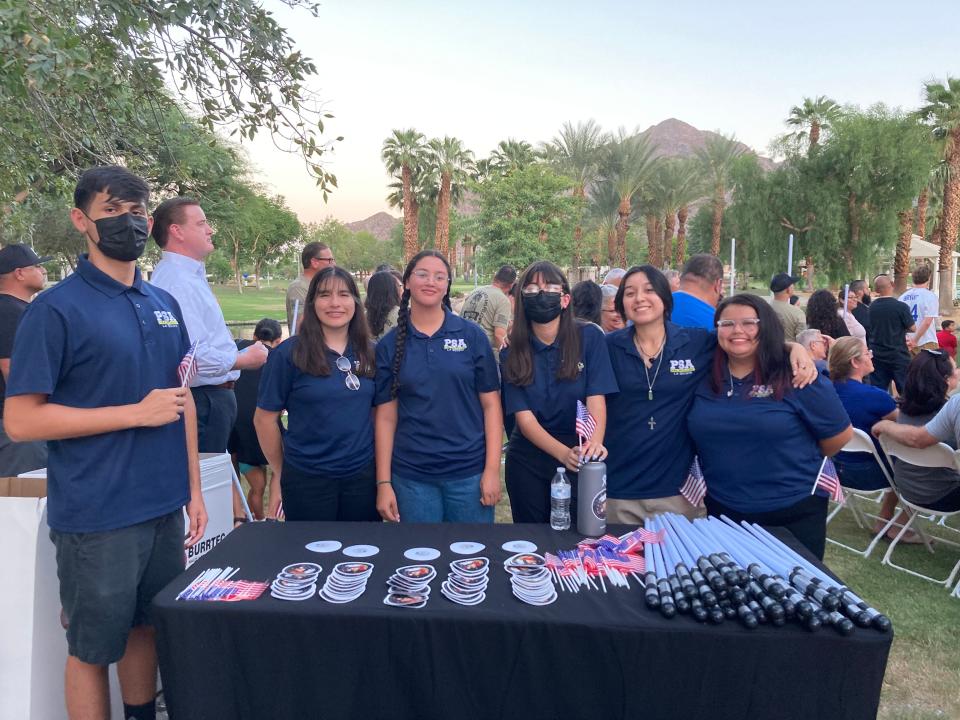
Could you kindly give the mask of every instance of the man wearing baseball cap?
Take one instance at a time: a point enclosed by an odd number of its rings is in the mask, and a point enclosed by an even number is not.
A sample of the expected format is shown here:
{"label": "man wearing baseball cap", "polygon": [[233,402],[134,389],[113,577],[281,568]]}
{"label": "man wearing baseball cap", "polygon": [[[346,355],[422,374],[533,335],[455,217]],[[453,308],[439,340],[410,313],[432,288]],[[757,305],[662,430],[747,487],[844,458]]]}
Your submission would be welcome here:
{"label": "man wearing baseball cap", "polygon": [[806,318],[804,312],[790,303],[790,298],[793,293],[794,284],[802,279],[785,273],[778,273],[771,278],[770,289],[773,294],[770,304],[780,319],[784,329],[784,341],[792,342],[796,341],[799,334],[806,329]]}
{"label": "man wearing baseball cap", "polygon": [[46,272],[43,266],[51,257],[39,257],[29,246],[21,244],[11,244],[0,249],[0,476],[10,476],[45,467],[47,459],[46,443],[42,441],[33,441],[18,443],[11,441],[2,428],[3,404],[15,334],[22,315],[32,297],[44,287]]}

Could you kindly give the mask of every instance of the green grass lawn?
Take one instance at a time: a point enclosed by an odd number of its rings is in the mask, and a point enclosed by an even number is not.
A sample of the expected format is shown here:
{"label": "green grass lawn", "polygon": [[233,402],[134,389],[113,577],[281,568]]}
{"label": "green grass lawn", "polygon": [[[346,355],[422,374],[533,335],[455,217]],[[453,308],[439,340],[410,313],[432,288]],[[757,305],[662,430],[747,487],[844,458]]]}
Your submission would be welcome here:
{"label": "green grass lawn", "polygon": [[258,291],[254,288],[244,288],[242,294],[238,292],[235,285],[210,285],[219,302],[227,322],[244,322],[255,323],[265,317],[276,319],[282,323],[286,322],[285,300],[286,284],[268,288],[264,288]]}

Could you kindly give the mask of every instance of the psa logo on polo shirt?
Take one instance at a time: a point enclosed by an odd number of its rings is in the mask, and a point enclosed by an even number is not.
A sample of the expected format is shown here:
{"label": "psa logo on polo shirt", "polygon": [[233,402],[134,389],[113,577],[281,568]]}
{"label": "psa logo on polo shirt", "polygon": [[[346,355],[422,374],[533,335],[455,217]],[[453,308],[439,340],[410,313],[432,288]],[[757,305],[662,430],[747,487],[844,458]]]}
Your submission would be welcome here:
{"label": "psa logo on polo shirt", "polygon": [[686,375],[693,374],[696,370],[696,369],[691,359],[682,359],[678,360],[670,360],[670,373],[674,375]]}
{"label": "psa logo on polo shirt", "polygon": [[446,351],[457,352],[462,352],[468,349],[466,340],[462,339],[444,339],[443,349]]}
{"label": "psa logo on polo shirt", "polygon": [[179,328],[179,323],[173,312],[162,310],[155,310],[154,313],[157,319],[158,325],[169,328]]}

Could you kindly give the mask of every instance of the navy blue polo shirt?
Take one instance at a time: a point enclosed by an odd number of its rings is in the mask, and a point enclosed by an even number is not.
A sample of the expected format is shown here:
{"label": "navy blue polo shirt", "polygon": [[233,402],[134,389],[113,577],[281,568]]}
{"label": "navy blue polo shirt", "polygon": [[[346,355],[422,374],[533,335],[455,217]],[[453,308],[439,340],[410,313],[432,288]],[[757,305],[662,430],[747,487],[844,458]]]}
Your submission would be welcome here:
{"label": "navy blue polo shirt", "polygon": [[[96,268],[82,254],[76,272],[36,298],[23,315],[14,346],[6,395],[45,394],[50,403],[84,409],[135,404],[153,389],[179,387],[177,369],[190,344],[178,303],[169,293],[144,281],[138,268],[131,288],[123,285]],[[122,528],[170,513],[187,503],[189,490],[185,431],[183,419],[155,428],[140,427],[96,435],[48,442],[48,523],[59,532],[84,533]]]}
{"label": "navy blue polo shirt", "polygon": [[[547,345],[539,340],[531,333],[530,338],[533,355],[533,382],[527,386],[517,386],[504,379],[503,390],[506,414],[511,414],[525,410],[532,411],[538,422],[549,434],[556,436],[575,435],[576,405],[578,400],[583,401],[590,396],[604,395],[618,391],[602,331],[596,325],[585,323],[580,325],[580,370],[575,380],[558,380],[556,376],[562,361],[562,353],[557,341]],[[507,347],[499,353],[502,365],[510,351]]]}
{"label": "navy blue polo shirt", "polygon": [[[896,409],[896,401],[883,389],[854,380],[835,381],[833,385],[848,415],[852,425],[870,435],[878,451],[879,445],[877,439],[871,436],[871,427]],[[870,454],[859,452],[839,452],[836,458],[845,465],[860,465],[864,467],[873,467],[876,461]],[[881,452],[881,460],[885,457]]]}
{"label": "navy blue polo shirt", "polygon": [[[608,431],[605,442],[609,454],[607,459],[608,497],[616,499],[647,499],[675,496],[685,481],[694,455],[694,447],[686,427],[686,417],[701,379],[709,374],[716,344],[716,335],[700,328],[686,328],[667,321],[663,359],[657,375],[658,356],[647,371],[653,384],[653,401],[648,399],[649,387],[643,361],[633,341],[633,328],[626,328],[607,335],[606,340],[619,392],[607,396]],[[655,422],[651,430],[651,416]]]}
{"label": "navy blue polo shirt", "polygon": [[[484,428],[484,417],[479,394],[499,390],[498,370],[487,335],[478,325],[446,310],[443,325],[431,336],[420,333],[408,319],[405,355],[399,372],[398,417],[392,460],[392,471],[401,477],[415,479],[419,477],[459,479],[482,473],[485,465],[486,444]],[[377,344],[376,405],[390,402],[393,362],[396,352],[397,328],[393,328]]]}
{"label": "navy blue polo shirt", "polygon": [[671,321],[678,325],[685,327],[700,328],[708,330],[714,329],[715,308],[697,297],[681,291],[675,291],[673,295],[674,306],[671,315]]}
{"label": "navy blue polo shirt", "polygon": [[830,381],[818,375],[814,382],[801,389],[789,388],[781,401],[766,393],[766,386],[755,386],[752,374],[741,380],[732,378],[733,394],[728,397],[729,381],[722,386],[720,393],[713,393],[708,377],[700,384],[687,420],[688,427],[695,444],[710,497],[729,507],[744,513],[768,512],[786,508],[810,496],[822,462],[818,441],[838,435],[851,424]]}
{"label": "navy blue polo shirt", "polygon": [[[284,342],[271,352],[260,379],[257,406],[268,411],[288,410],[288,427],[283,439],[284,462],[303,472],[321,475],[345,475],[355,473],[370,463],[374,456],[372,413],[375,385],[373,379],[359,376],[360,390],[350,390],[345,383],[346,374],[335,367],[339,354],[326,350],[330,371],[328,376],[309,375],[297,368],[292,358],[299,337],[295,336]],[[349,345],[344,355],[355,364],[357,358]]]}

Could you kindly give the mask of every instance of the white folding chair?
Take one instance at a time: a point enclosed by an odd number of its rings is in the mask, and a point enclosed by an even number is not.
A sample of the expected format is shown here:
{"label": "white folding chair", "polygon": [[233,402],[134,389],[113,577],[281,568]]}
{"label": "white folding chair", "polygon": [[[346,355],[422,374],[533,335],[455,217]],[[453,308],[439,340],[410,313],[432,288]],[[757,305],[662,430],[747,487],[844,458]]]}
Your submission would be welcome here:
{"label": "white folding chair", "polygon": [[[942,442],[923,449],[909,447],[892,439],[889,435],[881,435],[880,444],[887,455],[920,467],[937,468],[947,468],[960,471],[960,463],[957,452]],[[909,518],[891,543],[881,563],[929,581],[949,588],[960,570],[959,559],[947,577],[941,580],[898,565],[891,560],[895,547],[920,515],[930,516],[933,522],[946,517],[957,515],[960,511],[946,512],[933,510],[908,501],[901,494],[900,499],[901,504],[910,509]],[[960,548],[960,543],[937,536],[936,541]],[[960,593],[955,589],[952,595],[960,598]],[[948,530],[953,530],[948,526],[943,526]],[[928,543],[928,549],[932,552],[932,548]]]}
{"label": "white folding chair", "polygon": [[[858,526],[867,529],[866,519],[876,520],[880,519],[878,515],[867,512],[857,506],[858,500],[877,501],[886,490],[885,489],[868,491],[845,487],[843,489],[846,500],[845,504],[836,503],[826,519],[828,525],[845,506],[851,511]],[[881,456],[869,435],[861,430],[853,427],[853,436],[843,448],[844,452],[866,453],[872,455],[892,490],[893,483]],[[858,549],[828,537],[827,541],[866,558],[870,555],[880,540],[895,523],[896,513],[886,523],[880,531],[873,536],[865,549]]]}

